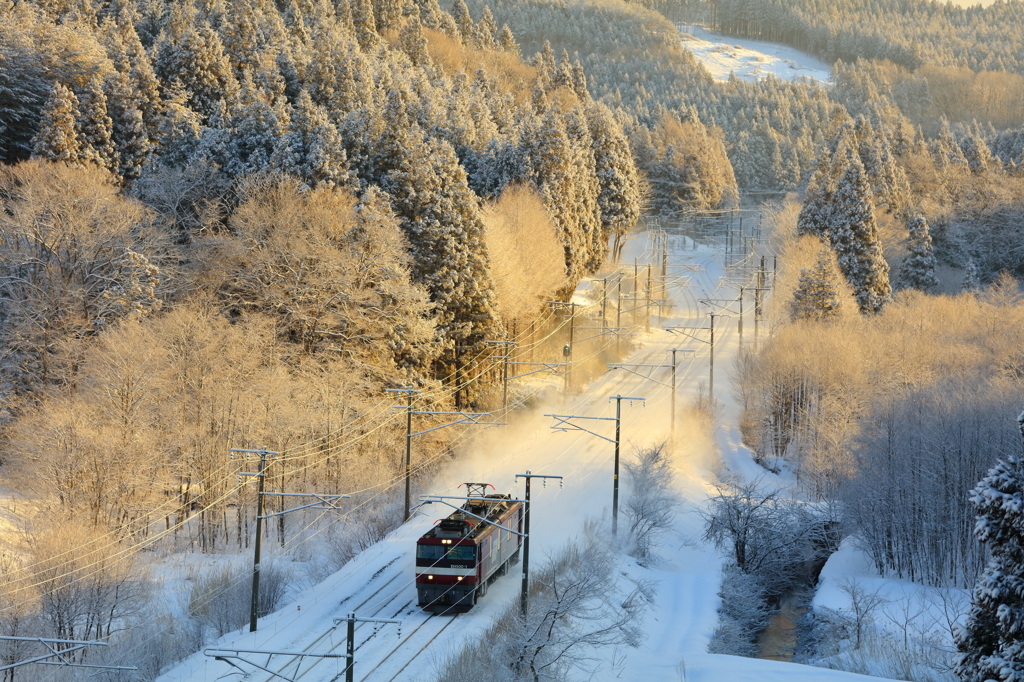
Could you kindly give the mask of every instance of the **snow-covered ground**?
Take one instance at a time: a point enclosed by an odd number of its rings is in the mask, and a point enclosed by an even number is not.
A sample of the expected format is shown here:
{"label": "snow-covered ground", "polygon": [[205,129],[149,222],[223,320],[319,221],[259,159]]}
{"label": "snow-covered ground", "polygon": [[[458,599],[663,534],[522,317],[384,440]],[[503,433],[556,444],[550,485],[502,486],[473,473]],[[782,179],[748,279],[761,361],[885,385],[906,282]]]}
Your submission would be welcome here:
{"label": "snow-covered ground", "polygon": [[[867,677],[789,663],[707,654],[707,644],[716,624],[722,558],[699,541],[703,523],[697,511],[706,498],[707,484],[723,466],[740,476],[762,474],[742,447],[735,424],[738,409],[729,396],[728,369],[739,348],[737,318],[717,318],[715,356],[715,394],[724,405],[715,444],[681,429],[672,447],[679,495],[685,501],[675,528],[659,550],[660,559],[647,569],[622,556],[616,575],[624,591],[636,579],[656,580],[656,596],[642,623],[646,635],[640,647],[595,652],[593,681],[648,680],[795,682],[852,682]],[[413,543],[447,510],[428,507],[381,542],[360,554],[335,574],[260,622],[258,633],[229,633],[215,648],[345,653],[345,628],[333,622],[352,612],[364,617],[402,619],[402,625],[358,625],[355,679],[360,682],[424,682],[433,678],[445,655],[482,632],[510,601],[518,599],[519,570],[496,581],[476,608],[455,618],[429,616],[416,608]],[[564,487],[534,485],[532,519],[532,565],[579,533],[588,520],[608,518],[611,500],[612,444],[585,433],[552,432],[550,413],[607,417],[615,415],[609,395],[643,396],[647,402],[622,403],[623,454],[670,437],[668,371],[658,369],[648,378],[620,370],[607,372],[570,399],[513,415],[509,426],[486,431],[437,480],[431,494],[461,494],[457,486],[465,481],[486,481],[516,496],[522,493],[513,476],[527,471],[565,476]],[[678,408],[693,398],[708,375],[708,344],[669,332],[662,327],[706,324],[709,306],[725,306],[735,295],[736,271],[724,268],[722,253],[704,246],[695,250],[687,238],[669,235],[670,273],[678,276],[667,292],[675,303],[670,314],[655,321],[628,363],[664,364],[672,348],[696,349],[696,356],[683,355],[678,374]],[[288,657],[245,654],[251,660],[276,671],[287,664],[287,677],[305,682],[343,680],[344,659],[306,659],[298,670]],[[199,652],[160,678],[160,682],[208,681],[242,679],[228,664]],[[633,236],[622,262],[655,262],[647,234]],[[263,682],[270,674],[242,665],[253,673],[244,679]],[[610,422],[591,422],[595,430],[612,435]],[[748,305],[745,342],[750,343],[753,326]]]}
{"label": "snow-covered ground", "polygon": [[827,64],[794,48],[779,44],[721,35],[693,25],[680,25],[679,29],[683,42],[683,47],[691,51],[694,55],[709,71],[716,80],[727,81],[732,72],[740,79],[751,81],[766,78],[769,74],[784,80],[795,80],[803,76],[826,86],[832,70]]}

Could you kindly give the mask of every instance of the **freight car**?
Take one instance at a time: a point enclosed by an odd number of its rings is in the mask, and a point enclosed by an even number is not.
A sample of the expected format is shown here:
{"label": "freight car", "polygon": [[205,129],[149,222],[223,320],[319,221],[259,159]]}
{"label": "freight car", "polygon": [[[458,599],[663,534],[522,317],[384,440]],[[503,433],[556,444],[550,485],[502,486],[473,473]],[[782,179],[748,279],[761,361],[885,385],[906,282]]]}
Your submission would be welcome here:
{"label": "freight car", "polygon": [[467,611],[485,594],[491,581],[506,573],[509,566],[519,563],[523,509],[522,503],[500,494],[484,494],[489,484],[467,483],[468,497],[473,498],[418,539],[416,555],[416,579],[419,607],[434,613],[457,613]]}

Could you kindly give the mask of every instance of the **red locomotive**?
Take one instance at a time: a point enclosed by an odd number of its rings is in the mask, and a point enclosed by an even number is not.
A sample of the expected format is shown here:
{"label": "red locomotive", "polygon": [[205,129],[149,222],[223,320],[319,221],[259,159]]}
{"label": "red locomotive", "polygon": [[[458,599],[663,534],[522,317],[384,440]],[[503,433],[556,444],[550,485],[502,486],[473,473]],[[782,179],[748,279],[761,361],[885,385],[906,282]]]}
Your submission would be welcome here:
{"label": "red locomotive", "polygon": [[507,572],[509,565],[518,564],[521,539],[523,507],[521,502],[512,500],[508,495],[485,494],[489,484],[467,483],[469,501],[417,540],[416,577],[419,607],[435,613],[455,613],[467,611],[486,593],[489,583]]}

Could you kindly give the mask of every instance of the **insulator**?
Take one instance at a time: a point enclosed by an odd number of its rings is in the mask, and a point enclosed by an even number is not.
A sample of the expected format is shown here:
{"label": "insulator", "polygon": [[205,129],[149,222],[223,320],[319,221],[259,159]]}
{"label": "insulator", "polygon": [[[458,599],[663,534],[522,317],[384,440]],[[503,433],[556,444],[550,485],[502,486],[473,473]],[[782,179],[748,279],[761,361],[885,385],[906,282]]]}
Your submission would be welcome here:
{"label": "insulator", "polygon": [[559,479],[559,486],[561,490],[563,487],[563,480],[561,479]]}

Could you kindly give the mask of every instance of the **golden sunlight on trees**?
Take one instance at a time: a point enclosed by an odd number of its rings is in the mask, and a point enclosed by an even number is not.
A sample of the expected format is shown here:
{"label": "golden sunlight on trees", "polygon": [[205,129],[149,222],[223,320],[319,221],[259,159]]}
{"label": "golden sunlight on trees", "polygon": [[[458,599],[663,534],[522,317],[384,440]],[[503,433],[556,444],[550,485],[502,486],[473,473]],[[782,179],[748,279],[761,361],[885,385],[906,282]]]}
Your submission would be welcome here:
{"label": "golden sunlight on trees", "polygon": [[159,271],[166,241],[154,228],[150,214],[138,203],[121,196],[108,173],[95,169],[76,169],[61,165],[33,161],[0,169],[0,293],[0,335],[10,362],[19,370],[7,376],[17,389],[31,391],[56,381],[62,381],[75,362],[73,341],[92,336],[118,319],[143,318],[162,307],[159,294],[165,280]]}
{"label": "golden sunlight on trees", "polygon": [[484,212],[485,238],[491,262],[491,274],[494,284],[498,310],[507,327],[515,322],[532,318],[541,307],[565,282],[564,250],[542,200],[538,194],[524,184],[507,187],[496,202],[487,205]]}

